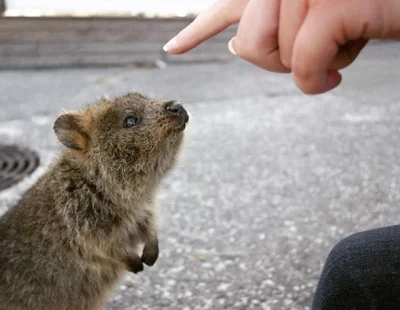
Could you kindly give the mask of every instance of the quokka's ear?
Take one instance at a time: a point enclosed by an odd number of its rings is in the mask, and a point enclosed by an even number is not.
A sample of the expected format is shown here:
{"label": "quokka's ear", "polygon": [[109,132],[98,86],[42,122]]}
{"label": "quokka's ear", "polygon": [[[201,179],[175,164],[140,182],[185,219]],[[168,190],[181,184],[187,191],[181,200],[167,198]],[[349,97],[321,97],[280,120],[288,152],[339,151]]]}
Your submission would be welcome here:
{"label": "quokka's ear", "polygon": [[89,142],[89,136],[87,133],[87,129],[84,125],[85,122],[81,119],[80,115],[76,113],[66,113],[59,116],[56,120],[53,126],[53,129],[59,141],[65,146],[69,148],[74,150],[83,151],[87,150]]}

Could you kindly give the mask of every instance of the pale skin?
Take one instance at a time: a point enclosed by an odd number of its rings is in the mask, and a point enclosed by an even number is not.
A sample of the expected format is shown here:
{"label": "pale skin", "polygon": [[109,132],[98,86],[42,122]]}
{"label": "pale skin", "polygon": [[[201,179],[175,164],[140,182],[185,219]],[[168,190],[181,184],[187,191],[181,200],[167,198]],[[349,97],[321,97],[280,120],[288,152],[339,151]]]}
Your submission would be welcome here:
{"label": "pale skin", "polygon": [[298,88],[306,94],[321,94],[334,88],[341,83],[342,77],[338,71],[350,65],[354,61],[370,39],[391,39],[400,38],[400,0],[217,0],[213,6],[203,12],[164,47],[170,54],[181,54],[190,50],[219,33],[231,25],[239,23],[236,36],[229,43],[230,50],[239,57],[259,67],[272,72],[291,73]]}

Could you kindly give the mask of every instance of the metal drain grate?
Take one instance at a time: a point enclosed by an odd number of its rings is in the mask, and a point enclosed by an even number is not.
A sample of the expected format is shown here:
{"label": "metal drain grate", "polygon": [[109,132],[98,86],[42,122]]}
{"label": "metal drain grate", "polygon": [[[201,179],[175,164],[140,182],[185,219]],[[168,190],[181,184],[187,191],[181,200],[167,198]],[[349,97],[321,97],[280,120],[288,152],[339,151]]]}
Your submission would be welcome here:
{"label": "metal drain grate", "polygon": [[35,152],[15,146],[11,145],[0,145],[0,191],[10,187],[20,181],[25,177],[31,174],[38,166],[40,161],[38,156]]}

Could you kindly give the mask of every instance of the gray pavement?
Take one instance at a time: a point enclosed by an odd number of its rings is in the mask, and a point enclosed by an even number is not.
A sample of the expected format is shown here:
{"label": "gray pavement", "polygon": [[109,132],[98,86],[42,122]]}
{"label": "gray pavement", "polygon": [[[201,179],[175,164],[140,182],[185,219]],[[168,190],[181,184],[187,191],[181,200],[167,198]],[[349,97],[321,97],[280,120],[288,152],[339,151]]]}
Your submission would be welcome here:
{"label": "gray pavement", "polygon": [[25,144],[40,153],[43,165],[30,178],[8,190],[0,192],[0,210],[10,207],[24,190],[43,173],[60,148],[52,132],[52,123],[59,112],[78,107],[103,95],[118,95],[134,89],[159,98],[178,99],[184,102],[192,117],[181,162],[165,181],[159,194],[161,255],[156,265],[137,276],[129,275],[113,295],[105,309],[109,310],[148,309],[192,310],[197,309],[310,309],[314,291],[324,261],[331,248],[342,238],[356,231],[399,223],[400,175],[400,44],[371,44],[354,65],[344,71],[344,84],[331,93],[318,96],[305,96],[295,88],[290,76],[268,73],[240,61],[221,64],[188,65],[148,70],[116,69],[85,69],[42,71],[0,71],[0,142]]}

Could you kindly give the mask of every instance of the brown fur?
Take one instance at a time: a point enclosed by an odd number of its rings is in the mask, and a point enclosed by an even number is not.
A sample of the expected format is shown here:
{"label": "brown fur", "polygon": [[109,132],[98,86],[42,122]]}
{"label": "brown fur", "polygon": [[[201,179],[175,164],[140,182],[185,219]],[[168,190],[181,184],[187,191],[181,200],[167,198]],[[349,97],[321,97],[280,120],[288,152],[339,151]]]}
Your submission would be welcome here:
{"label": "brown fur", "polygon": [[[49,170],[24,196],[16,206],[8,210],[0,219],[0,310],[87,310],[100,308],[126,271],[138,272],[143,269],[143,263],[152,266],[158,258],[158,248],[154,196],[156,189],[163,177],[173,167],[183,136],[183,130],[188,119],[187,113],[183,110],[174,114],[166,108],[172,102],[161,102],[147,98],[137,93],[131,93],[113,100],[103,100],[74,112],[62,114],[54,124],[54,130],[59,140],[66,148]],[[131,115],[138,117],[142,121],[131,128],[123,128],[124,118]],[[141,258],[136,250],[139,245],[144,245]]]}

